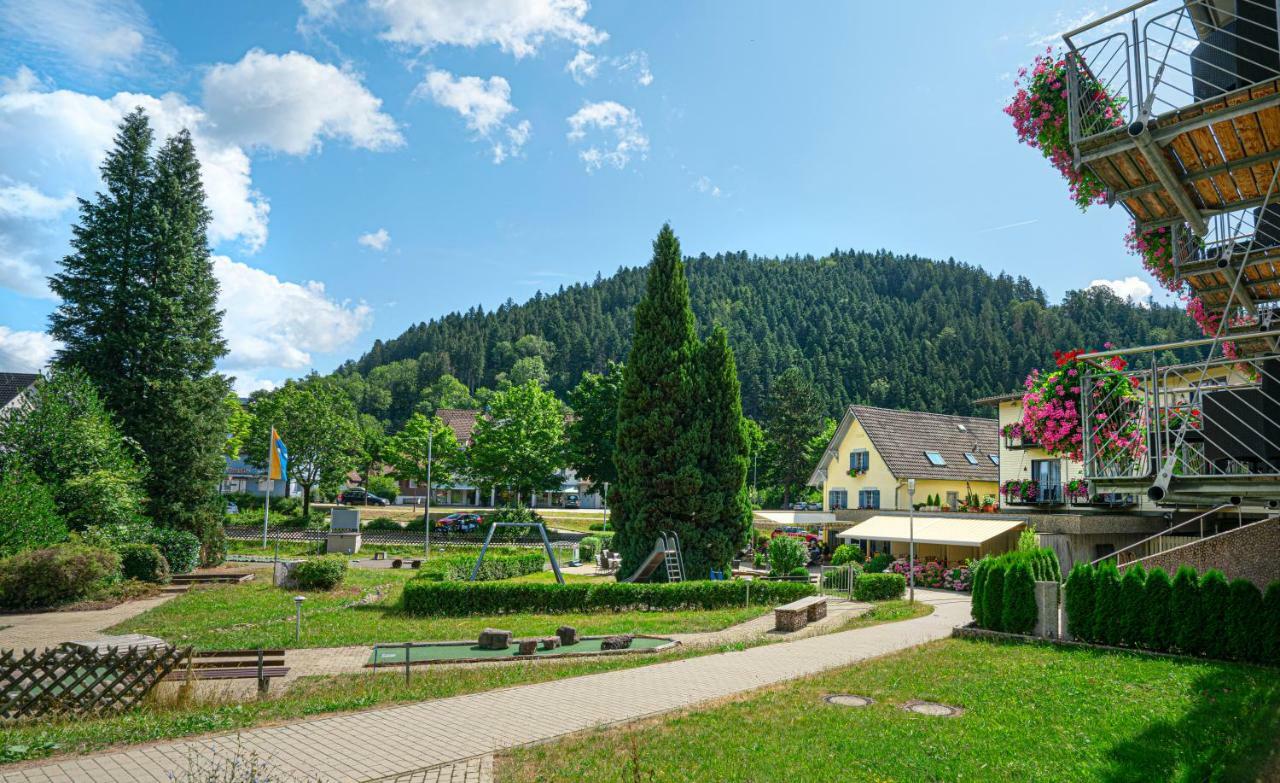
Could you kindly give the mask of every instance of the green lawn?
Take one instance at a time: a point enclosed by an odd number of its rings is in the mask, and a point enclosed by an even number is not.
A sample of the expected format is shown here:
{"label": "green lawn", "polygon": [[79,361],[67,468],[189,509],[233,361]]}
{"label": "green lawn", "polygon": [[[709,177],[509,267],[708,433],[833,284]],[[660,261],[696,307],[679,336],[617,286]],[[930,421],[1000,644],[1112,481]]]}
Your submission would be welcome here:
{"label": "green lawn", "polygon": [[[266,574],[249,583],[202,586],[110,629],[111,633],[141,633],[160,637],[174,643],[208,650],[268,647],[297,648],[366,645],[382,642],[463,640],[477,637],[482,628],[495,626],[510,630],[518,636],[547,635],[562,623],[576,626],[582,634],[638,633],[647,634],[683,633],[719,630],[759,616],[765,609],[760,606],[704,611],[478,616],[455,618],[418,617],[402,614],[397,607],[404,583],[414,572],[351,568],[344,586],[328,593],[305,593],[301,639],[294,642],[294,592],[274,588]],[[549,572],[526,577],[541,581],[554,578]],[[573,581],[592,579],[584,576]]]}
{"label": "green lawn", "polygon": [[[951,639],[771,689],[717,707],[653,720],[639,726],[578,735],[557,743],[516,750],[501,758],[497,774],[500,781],[602,780],[831,781],[870,780],[917,781],[1271,781],[1280,769],[1280,738],[1280,678],[1274,669],[1032,645],[1011,645]],[[940,718],[907,713],[899,707],[910,699],[938,701],[965,708],[960,718]],[[823,696],[842,693],[871,696],[877,703],[863,709],[825,705]]]}

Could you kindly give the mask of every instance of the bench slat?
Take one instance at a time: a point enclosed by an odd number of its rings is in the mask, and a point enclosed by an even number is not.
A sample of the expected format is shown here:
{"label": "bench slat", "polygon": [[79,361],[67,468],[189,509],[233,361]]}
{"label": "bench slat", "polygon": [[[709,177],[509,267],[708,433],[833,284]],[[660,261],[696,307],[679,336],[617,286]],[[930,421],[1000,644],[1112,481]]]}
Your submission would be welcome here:
{"label": "bench slat", "polygon": [[[190,678],[187,671],[174,672],[164,678],[167,680],[184,681],[190,679],[201,680],[224,679],[257,679],[259,675],[256,666],[249,668],[223,669],[197,669],[190,671]],[[274,667],[264,667],[262,671],[262,678],[277,678],[286,676],[289,671],[289,667],[278,666]]]}

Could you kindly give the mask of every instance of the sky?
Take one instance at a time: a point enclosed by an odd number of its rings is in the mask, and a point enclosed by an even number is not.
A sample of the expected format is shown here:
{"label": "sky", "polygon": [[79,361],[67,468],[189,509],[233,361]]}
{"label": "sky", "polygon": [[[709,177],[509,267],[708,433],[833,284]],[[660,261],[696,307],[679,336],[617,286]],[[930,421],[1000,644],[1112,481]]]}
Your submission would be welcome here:
{"label": "sky", "polygon": [[1066,184],[1035,151],[1019,145],[1003,108],[1017,71],[1066,30],[1106,9],[1088,2],[891,3],[718,1],[671,4],[574,0],[225,0],[215,3],[114,0],[0,0],[0,370],[38,370],[57,348],[44,329],[56,302],[45,281],[66,253],[78,197],[91,197],[100,184],[97,169],[123,113],[142,105],[161,138],[185,127],[194,134],[213,220],[210,235],[230,352],[221,364],[243,394],[315,370],[325,372],[418,322],[477,305],[489,308],[647,262],[657,229],[670,220],[687,255],[743,250],[760,255],[821,255],[835,248],[891,251],[963,262],[1030,278],[1053,298],[1100,281],[1140,300],[1157,288],[1121,242],[1129,221],[1119,208],[1081,213],[1069,202]]}

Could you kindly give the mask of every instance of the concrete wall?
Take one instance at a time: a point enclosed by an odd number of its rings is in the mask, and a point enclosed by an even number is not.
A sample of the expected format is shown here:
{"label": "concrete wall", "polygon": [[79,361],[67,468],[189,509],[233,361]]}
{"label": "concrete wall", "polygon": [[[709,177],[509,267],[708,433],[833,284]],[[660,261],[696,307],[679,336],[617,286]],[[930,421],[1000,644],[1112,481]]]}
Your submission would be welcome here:
{"label": "concrete wall", "polygon": [[1140,560],[1145,568],[1161,567],[1171,575],[1180,565],[1188,564],[1201,573],[1211,569],[1221,570],[1229,579],[1246,578],[1264,590],[1272,581],[1280,580],[1280,519],[1258,523],[1234,530]]}

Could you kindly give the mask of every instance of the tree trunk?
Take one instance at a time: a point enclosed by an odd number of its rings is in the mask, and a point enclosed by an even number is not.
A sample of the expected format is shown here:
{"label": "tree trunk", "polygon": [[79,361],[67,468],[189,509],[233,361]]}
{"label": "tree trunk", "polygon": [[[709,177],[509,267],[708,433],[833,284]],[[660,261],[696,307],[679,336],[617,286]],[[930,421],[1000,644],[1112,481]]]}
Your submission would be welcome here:
{"label": "tree trunk", "polygon": [[310,493],[311,485],[299,482],[299,486],[303,489],[302,514],[304,519],[309,519]]}

